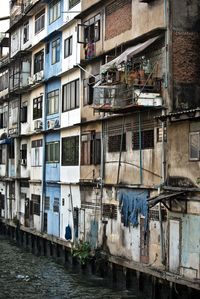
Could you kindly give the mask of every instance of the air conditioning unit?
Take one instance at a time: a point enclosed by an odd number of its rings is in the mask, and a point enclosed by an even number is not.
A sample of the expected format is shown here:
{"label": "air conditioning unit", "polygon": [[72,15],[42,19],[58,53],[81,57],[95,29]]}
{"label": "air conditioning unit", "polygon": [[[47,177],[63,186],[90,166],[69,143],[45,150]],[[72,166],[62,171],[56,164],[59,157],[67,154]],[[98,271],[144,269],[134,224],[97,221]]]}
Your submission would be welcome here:
{"label": "air conditioning unit", "polygon": [[34,130],[38,131],[42,130],[42,121],[40,120],[35,120],[34,123]]}
{"label": "air conditioning unit", "polygon": [[25,159],[21,159],[21,165],[26,166],[27,164],[27,160]]}
{"label": "air conditioning unit", "polygon": [[60,126],[59,119],[55,119],[57,120],[48,120],[47,124],[47,128],[50,129],[59,128]]}
{"label": "air conditioning unit", "polygon": [[44,72],[42,71],[39,72],[35,74],[36,78],[36,80],[37,82],[42,80],[44,76]]}
{"label": "air conditioning unit", "polygon": [[55,121],[53,120],[48,120],[47,125],[48,130],[49,129],[53,129],[55,125]]}
{"label": "air conditioning unit", "polygon": [[33,85],[35,82],[34,78],[32,77],[28,77],[28,83],[29,85]]}
{"label": "air conditioning unit", "polygon": [[60,127],[60,123],[58,118],[57,120],[56,118],[54,126],[55,128],[59,128]]}

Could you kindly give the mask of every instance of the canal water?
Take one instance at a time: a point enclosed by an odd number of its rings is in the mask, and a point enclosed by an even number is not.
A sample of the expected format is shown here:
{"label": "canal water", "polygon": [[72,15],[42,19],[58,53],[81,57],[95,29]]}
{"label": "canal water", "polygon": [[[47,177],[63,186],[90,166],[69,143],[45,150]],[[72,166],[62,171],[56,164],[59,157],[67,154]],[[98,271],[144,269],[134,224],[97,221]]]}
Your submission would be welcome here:
{"label": "canal water", "polygon": [[100,278],[91,276],[89,277],[78,274],[68,270],[51,259],[43,256],[38,257],[18,247],[10,241],[0,236],[0,298],[6,299],[13,298],[19,299],[23,298],[26,299],[32,298],[43,299],[47,298],[56,299],[93,299],[91,298],[100,299],[109,299],[138,298],[135,293],[122,290],[110,289],[104,286],[103,280]]}

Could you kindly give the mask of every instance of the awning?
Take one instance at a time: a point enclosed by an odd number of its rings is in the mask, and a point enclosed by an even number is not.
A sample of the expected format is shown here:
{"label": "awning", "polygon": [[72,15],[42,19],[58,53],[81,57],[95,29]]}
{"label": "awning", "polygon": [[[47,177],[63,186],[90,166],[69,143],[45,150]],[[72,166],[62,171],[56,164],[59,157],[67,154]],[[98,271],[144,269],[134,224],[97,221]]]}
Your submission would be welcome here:
{"label": "awning", "polygon": [[144,42],[131,47],[130,47],[126,50],[120,55],[111,61],[101,66],[101,73],[103,73],[107,71],[107,70],[111,68],[116,67],[122,63],[123,62],[127,62],[127,60],[128,60],[144,50],[162,36],[160,35],[155,37],[154,37]]}
{"label": "awning", "polygon": [[13,140],[13,138],[5,138],[7,139],[0,140],[0,145],[7,144],[11,144],[11,143]]}
{"label": "awning", "polygon": [[156,205],[156,204],[160,202],[164,202],[164,203],[168,200],[172,200],[180,195],[184,194],[186,192],[182,191],[180,192],[164,192],[158,195],[148,199],[147,202],[148,200],[148,206],[151,208]]}

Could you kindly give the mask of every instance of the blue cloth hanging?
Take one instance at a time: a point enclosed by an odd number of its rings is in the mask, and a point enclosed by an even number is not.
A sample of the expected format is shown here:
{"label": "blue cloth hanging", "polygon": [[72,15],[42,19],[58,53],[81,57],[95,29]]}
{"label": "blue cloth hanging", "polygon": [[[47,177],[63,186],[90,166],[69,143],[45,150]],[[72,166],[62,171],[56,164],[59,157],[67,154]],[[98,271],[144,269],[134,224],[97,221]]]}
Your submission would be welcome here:
{"label": "blue cloth hanging", "polygon": [[140,192],[136,191],[128,190],[121,189],[118,194],[118,197],[121,209],[121,214],[122,218],[121,220],[123,224],[127,227],[130,222],[133,226],[137,226],[139,222],[138,223],[138,218],[139,214],[143,215],[145,218],[145,231],[147,230],[148,222],[148,217],[147,196],[147,192],[145,191]]}
{"label": "blue cloth hanging", "polygon": [[65,230],[65,239],[67,240],[71,240],[72,239],[72,235],[70,226],[68,225]]}

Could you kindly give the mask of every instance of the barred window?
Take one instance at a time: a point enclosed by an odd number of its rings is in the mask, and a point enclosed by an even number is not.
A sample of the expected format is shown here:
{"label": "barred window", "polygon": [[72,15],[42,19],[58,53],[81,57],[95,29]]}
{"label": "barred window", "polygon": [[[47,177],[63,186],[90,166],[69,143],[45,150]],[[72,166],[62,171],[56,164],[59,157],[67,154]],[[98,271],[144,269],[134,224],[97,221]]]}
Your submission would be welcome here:
{"label": "barred window", "polygon": [[59,198],[54,198],[53,211],[54,212],[59,213]]}
{"label": "barred window", "polygon": [[47,210],[51,209],[50,208],[50,197],[45,197],[44,205],[44,209]]}
{"label": "barred window", "polygon": [[122,151],[126,151],[126,135],[124,132],[123,137],[120,133],[120,135],[109,136],[108,139],[108,152],[118,152],[120,151],[121,143],[121,137],[122,139]]}
{"label": "barred window", "polygon": [[[146,131],[141,131],[141,149],[145,149],[154,148],[154,130],[144,130]],[[139,136],[139,132],[133,132],[132,139],[132,146],[133,150],[137,150],[140,149],[140,143]]]}
{"label": "barred window", "polygon": [[62,138],[62,164],[63,166],[67,166],[78,165],[79,163],[79,136],[74,136],[70,137]]}
{"label": "barred window", "polygon": [[117,219],[117,206],[112,204],[103,204],[103,217],[106,218],[113,219]]}

